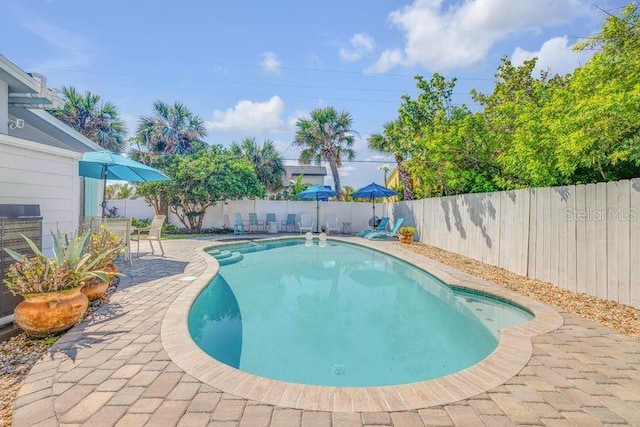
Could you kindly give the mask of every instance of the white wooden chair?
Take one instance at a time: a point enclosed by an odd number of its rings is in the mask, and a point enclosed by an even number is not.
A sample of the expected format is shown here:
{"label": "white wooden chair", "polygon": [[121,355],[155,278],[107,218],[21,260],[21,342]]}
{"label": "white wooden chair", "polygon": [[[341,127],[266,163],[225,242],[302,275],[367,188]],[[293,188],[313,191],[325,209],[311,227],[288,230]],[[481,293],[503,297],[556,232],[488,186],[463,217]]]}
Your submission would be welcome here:
{"label": "white wooden chair", "polygon": [[299,229],[301,234],[305,232],[313,232],[313,227],[314,229],[315,224],[312,220],[312,216],[308,213],[304,213],[300,215],[300,220],[298,224]]}
{"label": "white wooden chair", "polygon": [[327,235],[332,233],[337,234],[341,232],[341,225],[339,221],[337,216],[329,216],[326,221],[325,223]]}

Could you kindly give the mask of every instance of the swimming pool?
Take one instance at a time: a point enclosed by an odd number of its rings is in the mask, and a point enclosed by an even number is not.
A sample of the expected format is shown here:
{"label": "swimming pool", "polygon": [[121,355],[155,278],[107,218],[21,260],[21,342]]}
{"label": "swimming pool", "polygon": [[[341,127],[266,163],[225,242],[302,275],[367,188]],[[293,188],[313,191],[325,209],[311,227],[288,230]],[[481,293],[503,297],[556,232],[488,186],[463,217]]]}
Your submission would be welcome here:
{"label": "swimming pool", "polygon": [[532,319],[530,313],[504,301],[450,287],[424,271],[389,255],[356,245],[330,241],[324,246],[298,239],[224,246],[229,252],[220,259],[235,259],[221,268],[219,273],[195,300],[189,313],[189,332],[200,348],[220,362],[253,374],[294,383],[349,387],[368,387],[412,383],[440,377],[467,368],[485,358],[496,348],[500,331],[504,328],[524,323]]}

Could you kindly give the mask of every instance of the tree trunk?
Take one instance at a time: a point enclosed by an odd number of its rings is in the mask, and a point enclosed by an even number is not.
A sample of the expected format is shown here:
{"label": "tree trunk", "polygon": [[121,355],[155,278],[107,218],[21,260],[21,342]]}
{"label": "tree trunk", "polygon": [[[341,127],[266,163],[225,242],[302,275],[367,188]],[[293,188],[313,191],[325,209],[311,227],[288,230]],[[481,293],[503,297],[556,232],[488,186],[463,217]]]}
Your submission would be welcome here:
{"label": "tree trunk", "polygon": [[408,170],[403,166],[404,158],[396,153],[395,158],[397,164],[398,174],[399,178],[403,185],[403,200],[413,200],[413,181],[411,176]]}
{"label": "tree trunk", "polygon": [[335,187],[335,191],[338,192],[338,196],[336,196],[338,200],[342,200],[341,186],[337,163],[334,157],[331,157],[327,159],[327,160],[330,166],[334,182]]}

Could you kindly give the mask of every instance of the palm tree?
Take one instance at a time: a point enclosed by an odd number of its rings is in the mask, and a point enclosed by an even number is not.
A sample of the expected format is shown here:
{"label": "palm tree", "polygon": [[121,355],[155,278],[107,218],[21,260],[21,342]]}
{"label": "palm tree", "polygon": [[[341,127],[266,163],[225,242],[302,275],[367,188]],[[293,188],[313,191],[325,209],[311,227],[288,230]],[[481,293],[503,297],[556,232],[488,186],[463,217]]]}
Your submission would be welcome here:
{"label": "palm tree", "polygon": [[383,134],[372,134],[367,140],[369,149],[380,152],[393,154],[395,159],[399,178],[403,186],[403,200],[413,200],[413,180],[409,172],[404,165],[405,159],[404,153],[400,145],[399,128],[399,123],[395,121],[385,123]]}
{"label": "palm tree", "polygon": [[153,106],[153,116],[141,116],[136,132],[136,142],[139,147],[144,147],[150,152],[158,154],[188,154],[193,152],[204,145],[202,138],[207,135],[203,119],[193,114],[184,104],[176,102],[172,105],[157,100]]}
{"label": "palm tree", "polygon": [[332,107],[314,109],[310,114],[310,118],[301,118],[296,123],[297,130],[293,144],[302,148],[299,158],[300,164],[309,164],[313,162],[319,165],[323,161],[328,162],[332,173],[335,185],[335,190],[339,193],[338,198],[342,200],[340,179],[338,169],[342,164],[342,159],[353,160],[356,154],[352,148],[356,132],[352,128],[353,119],[350,113],[345,111],[339,113]]}
{"label": "palm tree", "polygon": [[254,138],[247,138],[239,143],[233,143],[231,147],[231,151],[233,155],[246,158],[253,164],[256,174],[263,185],[271,192],[275,192],[283,188],[282,178],[285,172],[284,161],[280,153],[277,151],[273,142],[266,139],[260,148]]}
{"label": "palm tree", "polygon": [[117,109],[113,103],[102,101],[100,96],[87,91],[83,94],[73,87],[63,87],[62,93],[65,105],[60,109],[51,111],[53,115],[105,149],[118,153],[122,153],[126,146],[125,138],[127,133],[124,123],[120,118]]}

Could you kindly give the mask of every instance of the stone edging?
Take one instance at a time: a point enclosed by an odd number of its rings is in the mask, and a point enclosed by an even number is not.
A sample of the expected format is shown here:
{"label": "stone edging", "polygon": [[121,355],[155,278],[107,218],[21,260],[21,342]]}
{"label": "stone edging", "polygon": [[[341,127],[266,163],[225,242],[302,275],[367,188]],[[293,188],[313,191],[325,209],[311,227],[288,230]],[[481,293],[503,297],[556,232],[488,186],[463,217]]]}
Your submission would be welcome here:
{"label": "stone edging", "polygon": [[[345,411],[352,412],[403,411],[445,404],[469,398],[503,384],[514,376],[528,363],[533,351],[532,337],[554,331],[563,324],[563,317],[549,306],[510,291],[505,288],[473,277],[391,244],[358,239],[357,244],[403,259],[429,272],[443,282],[496,295],[527,308],[535,315],[535,319],[525,324],[501,330],[498,346],[489,356],[476,364],[459,372],[427,381],[393,386],[369,387],[336,387],[295,384],[261,377],[238,370],[217,361],[200,349],[191,338],[188,329],[188,312],[193,302],[219,270],[218,260],[204,252],[206,248],[216,246],[209,243],[196,249],[205,259],[207,264],[205,271],[179,295],[167,311],[162,323],[161,336],[165,350],[174,362],[187,373],[201,381],[224,392],[248,399],[277,406],[320,411]],[[331,239],[354,244],[354,238],[335,238]],[[290,237],[263,240],[291,239]]]}

